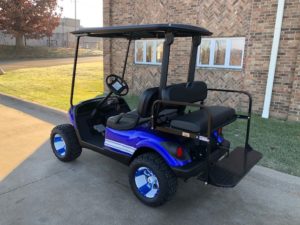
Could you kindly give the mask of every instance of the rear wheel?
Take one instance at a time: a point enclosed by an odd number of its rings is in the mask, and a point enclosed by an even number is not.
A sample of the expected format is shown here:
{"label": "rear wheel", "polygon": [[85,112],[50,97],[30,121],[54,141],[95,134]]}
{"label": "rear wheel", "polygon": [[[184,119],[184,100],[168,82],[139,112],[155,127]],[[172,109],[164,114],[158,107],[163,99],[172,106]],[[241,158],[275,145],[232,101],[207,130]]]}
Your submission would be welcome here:
{"label": "rear wheel", "polygon": [[74,127],[70,124],[63,124],[55,127],[52,131],[50,137],[51,144],[53,152],[58,159],[64,162],[67,162],[72,161],[79,157],[82,151],[82,149],[78,141]]}
{"label": "rear wheel", "polygon": [[155,207],[163,204],[172,198],[176,192],[177,188],[177,178],[173,172],[165,162],[158,154],[154,153],[146,153],[137,157],[130,165],[129,180],[132,190],[138,199],[142,201],[146,205]]}

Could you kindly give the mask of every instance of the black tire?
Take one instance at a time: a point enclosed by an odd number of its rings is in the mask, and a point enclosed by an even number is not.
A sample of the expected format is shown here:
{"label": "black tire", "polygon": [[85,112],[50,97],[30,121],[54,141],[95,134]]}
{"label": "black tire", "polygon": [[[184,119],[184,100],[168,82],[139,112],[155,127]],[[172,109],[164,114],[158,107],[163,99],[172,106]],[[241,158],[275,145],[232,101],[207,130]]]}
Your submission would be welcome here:
{"label": "black tire", "polygon": [[[144,153],[133,160],[130,166],[129,176],[129,180],[131,188],[136,197],[145,204],[149,206],[154,207],[162,205],[167,201],[168,201],[175,195],[177,188],[177,178],[173,172],[168,165],[167,165],[162,157],[156,153]],[[159,184],[159,190],[155,196],[151,198],[146,197],[140,192],[137,186],[135,179],[138,172],[139,168],[145,168],[143,167],[149,168],[153,173],[157,179]],[[145,175],[146,181],[147,179]]]}
{"label": "black tire", "polygon": [[[80,145],[75,131],[73,126],[70,124],[63,124],[57,126],[53,128],[51,133],[50,138],[51,145],[53,152],[58,159],[64,162],[69,162],[74,160],[80,156],[82,151],[82,149]],[[65,146],[62,154],[57,150],[54,143],[57,137],[61,137]]]}

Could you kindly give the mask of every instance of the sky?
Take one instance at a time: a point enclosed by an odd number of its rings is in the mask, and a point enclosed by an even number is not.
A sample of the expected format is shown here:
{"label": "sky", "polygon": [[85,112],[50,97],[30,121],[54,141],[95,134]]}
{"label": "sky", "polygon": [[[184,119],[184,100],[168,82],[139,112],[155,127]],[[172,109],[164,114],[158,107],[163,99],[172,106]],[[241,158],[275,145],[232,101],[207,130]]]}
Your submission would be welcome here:
{"label": "sky", "polygon": [[88,27],[96,27],[103,26],[103,15],[102,10],[103,2],[102,0],[58,0],[58,2],[59,6],[63,7],[62,17],[75,18],[75,1],[77,2],[77,19],[80,19],[81,25],[81,26]]}

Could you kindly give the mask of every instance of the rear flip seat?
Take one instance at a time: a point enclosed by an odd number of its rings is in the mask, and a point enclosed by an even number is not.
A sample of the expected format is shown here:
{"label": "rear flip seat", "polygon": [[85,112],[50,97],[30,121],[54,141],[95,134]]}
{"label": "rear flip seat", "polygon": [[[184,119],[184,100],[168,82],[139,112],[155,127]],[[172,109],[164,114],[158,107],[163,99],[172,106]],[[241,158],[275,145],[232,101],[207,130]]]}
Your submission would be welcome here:
{"label": "rear flip seat", "polygon": [[[162,92],[162,99],[171,101],[186,102],[192,103],[206,100],[207,94],[207,87],[205,83],[200,81],[195,81],[187,85],[186,83],[177,84],[166,87]],[[201,109],[187,114],[177,116],[177,117],[170,121],[170,127],[194,133],[203,133],[207,132],[208,124],[208,118],[207,111]],[[231,123],[236,120],[236,114],[234,109],[229,107],[221,106],[208,106],[206,108],[211,115],[212,123],[212,130],[222,127]]]}
{"label": "rear flip seat", "polygon": [[[207,132],[208,124],[208,116],[206,111],[202,109],[190,113],[179,116],[171,121],[171,127],[188,131],[195,133],[203,133]],[[224,126],[232,122],[236,119],[235,112],[235,110],[231,108],[222,106],[208,106],[207,109],[211,115],[212,121],[212,129],[216,129]]]}

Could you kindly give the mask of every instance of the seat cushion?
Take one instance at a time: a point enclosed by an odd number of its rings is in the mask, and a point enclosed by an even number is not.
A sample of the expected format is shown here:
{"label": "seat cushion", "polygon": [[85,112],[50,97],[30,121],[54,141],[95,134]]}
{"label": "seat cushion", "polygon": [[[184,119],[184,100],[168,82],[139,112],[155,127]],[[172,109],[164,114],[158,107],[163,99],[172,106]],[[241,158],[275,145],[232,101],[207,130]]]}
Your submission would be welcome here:
{"label": "seat cushion", "polygon": [[[106,125],[111,128],[118,130],[129,130],[135,128],[136,126],[147,122],[150,121],[150,117],[145,118],[141,118],[138,113],[136,109],[127,113],[123,113],[118,115],[109,117]],[[177,110],[175,109],[165,109],[159,113],[159,119],[162,121],[166,121],[176,116],[177,114]]]}
{"label": "seat cushion", "polygon": [[[171,121],[170,126],[174,128],[195,133],[203,133],[207,132],[208,122],[208,116],[206,111],[202,109],[187,114],[181,115],[175,118]],[[234,121],[236,118],[235,110],[233,108],[221,106],[209,106],[211,107],[207,107],[207,108],[211,115],[212,123],[212,128],[213,130],[224,126]]]}
{"label": "seat cushion", "polygon": [[107,127],[118,130],[129,130],[134,128],[138,125],[146,122],[150,120],[150,118],[140,118],[136,110],[134,110],[129,112],[124,114],[124,113],[114,116],[109,117],[107,121]]}

